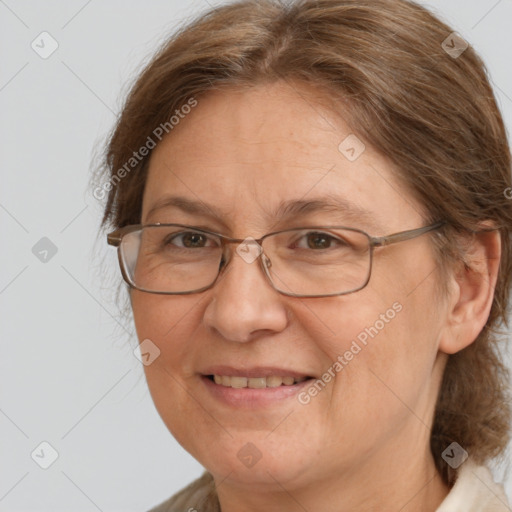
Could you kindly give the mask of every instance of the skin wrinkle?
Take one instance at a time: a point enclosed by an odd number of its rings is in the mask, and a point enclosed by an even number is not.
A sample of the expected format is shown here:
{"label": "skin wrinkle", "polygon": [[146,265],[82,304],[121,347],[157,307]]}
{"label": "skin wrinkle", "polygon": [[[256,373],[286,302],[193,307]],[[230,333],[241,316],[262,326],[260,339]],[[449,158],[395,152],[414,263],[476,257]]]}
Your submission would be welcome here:
{"label": "skin wrinkle", "polygon": [[[278,207],[271,212],[265,212],[266,221],[270,223],[272,219],[278,224],[290,226],[290,219],[306,217],[307,214],[318,212],[333,213],[329,217],[329,223],[336,225],[345,225],[352,227],[364,228],[371,231],[372,235],[383,232],[383,228],[370,212],[339,196],[326,195],[324,199],[293,200],[280,203]],[[227,211],[223,212],[212,205],[207,205],[202,202],[192,201],[180,196],[164,196],[153,205],[146,216],[146,223],[151,223],[151,219],[168,210],[177,209],[187,214],[210,218],[224,225],[221,218],[230,216]],[[300,224],[300,221],[293,224]]]}

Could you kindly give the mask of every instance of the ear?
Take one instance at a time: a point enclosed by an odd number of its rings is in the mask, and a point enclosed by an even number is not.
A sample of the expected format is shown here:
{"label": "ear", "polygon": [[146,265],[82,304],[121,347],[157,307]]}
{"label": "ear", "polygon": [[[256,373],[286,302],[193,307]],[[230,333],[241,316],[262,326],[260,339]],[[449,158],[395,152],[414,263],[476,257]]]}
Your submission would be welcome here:
{"label": "ear", "polygon": [[[465,262],[460,262],[453,271],[449,282],[450,296],[446,303],[446,322],[441,334],[439,350],[448,354],[453,354],[470,345],[477,337],[485,325],[489,316],[493,300],[501,256],[501,236],[498,230],[492,231],[483,231],[467,236],[465,247]],[[489,226],[481,226],[485,229]]]}

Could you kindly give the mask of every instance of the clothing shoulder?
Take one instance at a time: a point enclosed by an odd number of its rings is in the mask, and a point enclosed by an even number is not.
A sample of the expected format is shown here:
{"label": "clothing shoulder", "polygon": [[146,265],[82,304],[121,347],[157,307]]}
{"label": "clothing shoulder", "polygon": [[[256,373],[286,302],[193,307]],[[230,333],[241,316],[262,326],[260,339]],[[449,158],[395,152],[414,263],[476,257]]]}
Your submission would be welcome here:
{"label": "clothing shoulder", "polygon": [[216,496],[214,483],[211,474],[205,472],[202,476],[174,495],[169,499],[148,511],[149,512],[220,512]]}
{"label": "clothing shoulder", "polygon": [[511,509],[502,485],[495,482],[491,473],[487,467],[478,465],[469,459],[460,467],[457,479],[452,489],[436,512],[510,512]]}

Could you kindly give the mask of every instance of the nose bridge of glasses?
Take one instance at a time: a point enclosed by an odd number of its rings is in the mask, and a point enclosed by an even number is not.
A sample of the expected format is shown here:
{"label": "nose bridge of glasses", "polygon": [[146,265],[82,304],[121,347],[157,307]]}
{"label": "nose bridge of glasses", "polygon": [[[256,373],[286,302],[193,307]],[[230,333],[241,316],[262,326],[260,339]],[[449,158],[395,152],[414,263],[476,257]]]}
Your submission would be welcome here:
{"label": "nose bridge of glasses", "polygon": [[[221,242],[223,250],[221,268],[229,262],[233,256],[233,252],[237,254],[242,259],[247,263],[253,263],[255,260],[260,259],[263,266],[270,266],[270,261],[268,257],[264,252],[262,243],[265,237],[257,239],[251,237],[247,237],[243,239],[227,237],[228,236],[221,236]],[[231,251],[227,259],[226,258],[226,254],[225,247],[231,245],[235,245]]]}
{"label": "nose bridge of glasses", "polygon": [[[259,279],[263,278],[273,289],[275,287],[268,271],[271,266],[271,261],[264,252],[261,243],[263,239],[256,239],[249,237],[242,239],[238,239],[227,237],[222,237],[222,254],[220,264],[218,268],[218,275],[224,273],[227,266],[233,264],[233,259],[240,260],[244,260],[237,263],[241,266],[235,272],[237,281],[242,275],[244,279],[254,279],[254,273],[251,278],[247,273],[247,267],[255,266],[261,268],[255,272],[262,272],[263,276],[260,275]],[[226,251],[226,246],[232,246],[231,250]],[[229,273],[232,273],[234,269],[232,267]]]}

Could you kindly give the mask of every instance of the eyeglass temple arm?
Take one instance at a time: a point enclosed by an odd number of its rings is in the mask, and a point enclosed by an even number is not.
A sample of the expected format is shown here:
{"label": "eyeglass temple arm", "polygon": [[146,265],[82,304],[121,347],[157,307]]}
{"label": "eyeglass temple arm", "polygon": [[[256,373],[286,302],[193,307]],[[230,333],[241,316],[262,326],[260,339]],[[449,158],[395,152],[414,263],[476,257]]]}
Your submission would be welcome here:
{"label": "eyeglass temple arm", "polygon": [[381,237],[372,237],[372,245],[376,247],[388,245],[395,243],[412,239],[439,228],[445,224],[444,220],[428,226],[426,226],[393,234]]}
{"label": "eyeglass temple arm", "polygon": [[114,231],[114,232],[107,234],[107,243],[112,246],[117,247],[120,245],[121,241],[121,237],[119,234],[119,230]]}
{"label": "eyeglass temple arm", "polygon": [[108,234],[107,235],[107,243],[112,246],[117,247],[121,244],[121,241],[124,234],[140,229],[143,226],[140,224],[136,225],[132,225],[123,227],[116,230]]}

